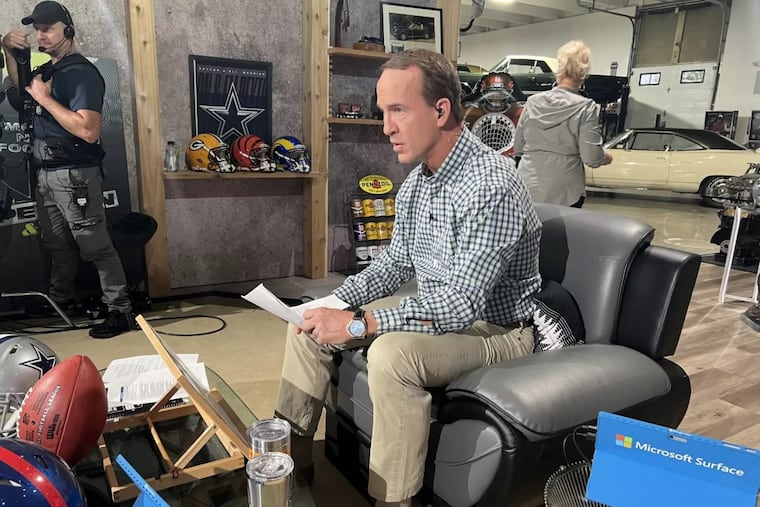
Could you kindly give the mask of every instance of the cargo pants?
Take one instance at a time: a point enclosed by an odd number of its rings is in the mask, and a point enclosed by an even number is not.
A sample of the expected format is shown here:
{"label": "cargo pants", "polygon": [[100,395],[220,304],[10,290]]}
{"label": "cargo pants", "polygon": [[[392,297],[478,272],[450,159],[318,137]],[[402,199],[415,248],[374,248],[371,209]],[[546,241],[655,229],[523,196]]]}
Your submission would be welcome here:
{"label": "cargo pants", "polygon": [[52,257],[49,295],[55,302],[64,303],[73,300],[76,291],[75,282],[80,257],[95,264],[98,272],[103,295],[102,300],[109,310],[124,313],[131,311],[131,304],[127,294],[124,270],[107,229],[103,196],[101,167],[88,167],[49,169],[42,168],[38,170],[36,196],[38,217],[42,231],[42,240]]}

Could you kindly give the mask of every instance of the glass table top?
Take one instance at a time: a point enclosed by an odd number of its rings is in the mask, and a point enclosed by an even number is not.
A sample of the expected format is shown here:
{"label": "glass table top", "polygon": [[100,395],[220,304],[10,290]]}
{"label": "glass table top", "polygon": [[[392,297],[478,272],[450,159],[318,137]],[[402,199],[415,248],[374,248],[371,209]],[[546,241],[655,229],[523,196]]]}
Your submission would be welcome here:
{"label": "glass table top", "polygon": [[[221,506],[225,507],[248,506],[247,483],[244,467],[173,487],[156,491],[170,506]],[[108,432],[103,435],[108,454],[112,462],[118,486],[131,485],[131,480],[115,461],[119,454],[123,455],[143,478],[148,479],[157,477],[168,472],[147,425]],[[165,421],[156,422],[155,427],[171,461],[175,462],[206,429],[206,423],[197,412]],[[111,502],[111,492],[103,468],[101,453],[97,450],[74,469],[88,496],[88,507],[112,506],[133,506],[134,498],[118,503]],[[226,410],[227,414],[244,435],[247,428],[258,419],[223,379],[211,369],[206,368],[210,388],[217,393],[220,405]],[[229,457],[229,453],[217,436],[213,436],[190,461],[186,468]]]}

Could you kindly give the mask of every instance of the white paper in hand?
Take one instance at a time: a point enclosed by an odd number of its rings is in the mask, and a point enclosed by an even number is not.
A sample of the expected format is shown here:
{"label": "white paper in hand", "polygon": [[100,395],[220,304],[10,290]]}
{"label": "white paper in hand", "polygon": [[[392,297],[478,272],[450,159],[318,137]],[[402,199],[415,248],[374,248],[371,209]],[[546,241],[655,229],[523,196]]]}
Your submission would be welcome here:
{"label": "white paper in hand", "polygon": [[282,319],[300,328],[303,324],[303,315],[304,311],[313,308],[324,307],[336,309],[346,309],[349,305],[334,295],[331,295],[321,298],[293,307],[288,306],[273,294],[261,284],[247,294],[241,296],[246,300]]}

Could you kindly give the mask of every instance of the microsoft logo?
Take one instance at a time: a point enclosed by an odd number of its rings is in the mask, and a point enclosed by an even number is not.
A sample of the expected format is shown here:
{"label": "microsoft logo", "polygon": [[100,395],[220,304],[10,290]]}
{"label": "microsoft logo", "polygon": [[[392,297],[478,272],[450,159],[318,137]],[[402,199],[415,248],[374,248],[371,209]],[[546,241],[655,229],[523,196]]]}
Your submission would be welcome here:
{"label": "microsoft logo", "polygon": [[632,437],[628,437],[617,433],[616,438],[616,445],[619,446],[630,449],[632,446],[633,441]]}

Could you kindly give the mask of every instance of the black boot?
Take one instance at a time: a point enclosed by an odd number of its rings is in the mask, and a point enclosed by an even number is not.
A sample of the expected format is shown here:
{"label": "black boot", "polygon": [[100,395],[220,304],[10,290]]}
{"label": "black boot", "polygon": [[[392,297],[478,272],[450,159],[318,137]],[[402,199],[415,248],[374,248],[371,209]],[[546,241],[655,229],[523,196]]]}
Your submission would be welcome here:
{"label": "black boot", "polygon": [[137,329],[138,327],[131,312],[123,313],[111,309],[103,322],[92,327],[88,335],[94,338],[101,339],[110,338],[131,330]]}

